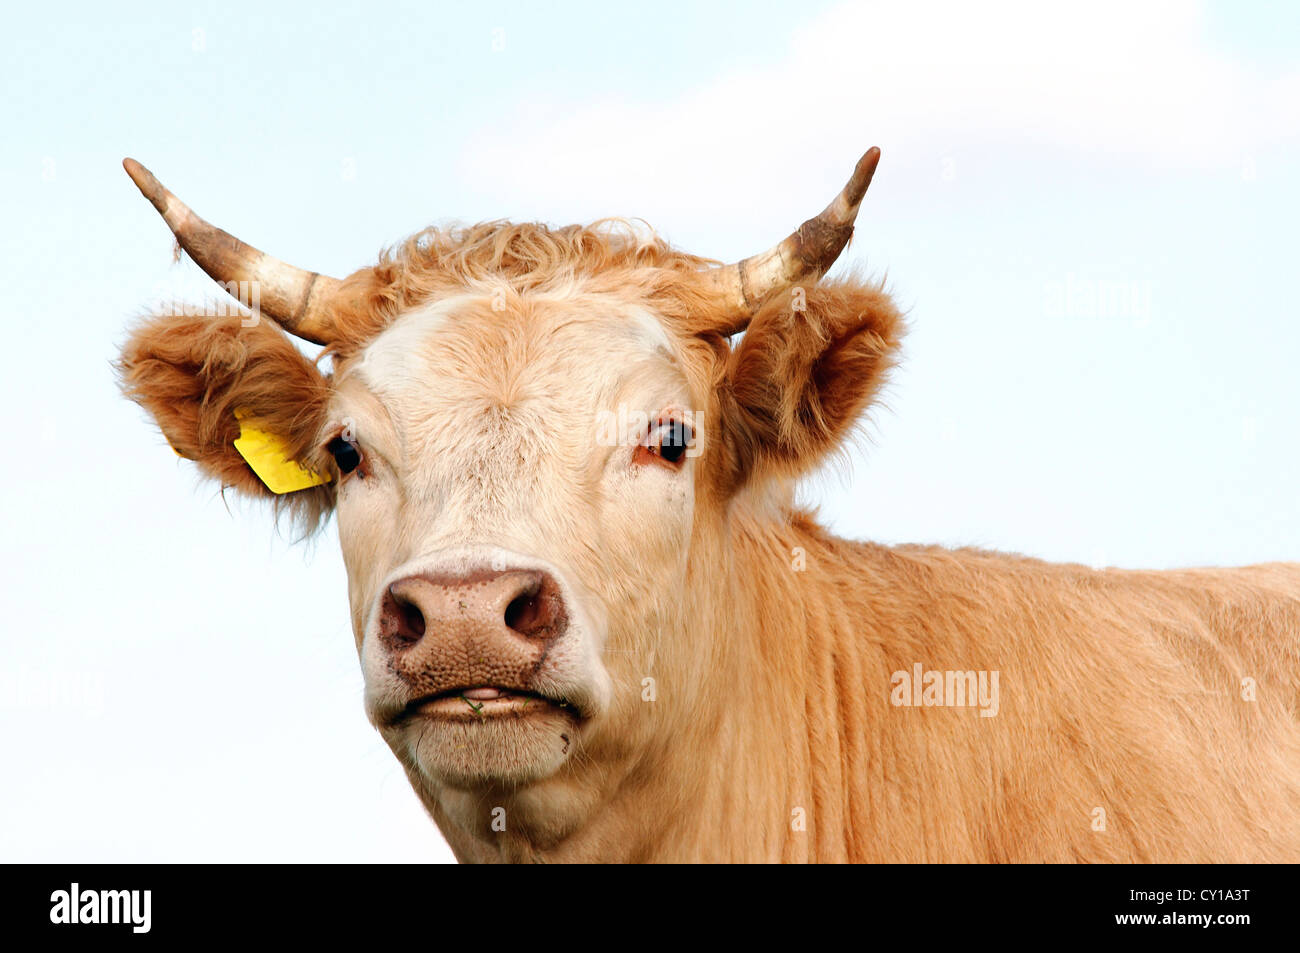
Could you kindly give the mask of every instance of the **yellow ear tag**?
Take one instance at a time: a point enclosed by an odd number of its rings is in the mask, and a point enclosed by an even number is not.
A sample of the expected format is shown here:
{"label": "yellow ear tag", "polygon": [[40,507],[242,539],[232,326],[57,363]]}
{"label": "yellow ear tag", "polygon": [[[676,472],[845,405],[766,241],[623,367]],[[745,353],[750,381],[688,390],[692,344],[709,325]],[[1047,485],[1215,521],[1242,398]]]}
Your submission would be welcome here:
{"label": "yellow ear tag", "polygon": [[253,426],[251,414],[240,408],[234,412],[241,426],[240,436],[232,442],[236,449],[272,493],[283,494],[305,489],[328,482],[333,478],[330,474],[319,474],[288,458],[285,443],[276,435]]}

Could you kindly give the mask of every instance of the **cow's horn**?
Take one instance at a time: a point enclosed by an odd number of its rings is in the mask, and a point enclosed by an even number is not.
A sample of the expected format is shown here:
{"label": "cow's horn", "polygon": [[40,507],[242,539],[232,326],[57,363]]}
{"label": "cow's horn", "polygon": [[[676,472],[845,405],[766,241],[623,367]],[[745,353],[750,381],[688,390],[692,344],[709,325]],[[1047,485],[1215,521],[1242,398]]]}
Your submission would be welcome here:
{"label": "cow's horn", "polygon": [[[341,285],[337,279],[297,268],[264,253],[205,221],[162,185],[150,171],[132,158],[123,160],[125,170],[143,194],[161,214],[181,246],[208,275],[231,291],[239,290],[239,297],[245,306],[256,305],[261,312],[298,337],[320,344],[329,344],[333,337],[329,304]],[[248,299],[233,283],[255,282]]]}
{"label": "cow's horn", "polygon": [[859,206],[871,181],[880,157],[879,148],[873,147],[862,156],[846,186],[819,215],[806,221],[794,232],[769,250],[736,263],[714,268],[709,273],[709,279],[714,285],[724,316],[717,330],[724,334],[734,334],[745,328],[755,310],[773,293],[810,279],[815,282],[830,268],[851,238]]}

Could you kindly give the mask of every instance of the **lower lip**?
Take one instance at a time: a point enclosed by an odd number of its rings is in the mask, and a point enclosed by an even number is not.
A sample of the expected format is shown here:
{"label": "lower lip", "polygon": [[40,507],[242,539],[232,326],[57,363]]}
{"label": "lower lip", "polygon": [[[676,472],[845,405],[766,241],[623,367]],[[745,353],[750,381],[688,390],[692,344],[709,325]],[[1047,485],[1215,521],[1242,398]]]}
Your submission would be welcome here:
{"label": "lower lip", "polygon": [[535,696],[500,691],[495,697],[473,697],[479,693],[443,697],[426,702],[414,709],[415,713],[425,716],[456,720],[478,720],[486,718],[511,716],[520,717],[536,714],[562,712],[574,715],[573,709]]}

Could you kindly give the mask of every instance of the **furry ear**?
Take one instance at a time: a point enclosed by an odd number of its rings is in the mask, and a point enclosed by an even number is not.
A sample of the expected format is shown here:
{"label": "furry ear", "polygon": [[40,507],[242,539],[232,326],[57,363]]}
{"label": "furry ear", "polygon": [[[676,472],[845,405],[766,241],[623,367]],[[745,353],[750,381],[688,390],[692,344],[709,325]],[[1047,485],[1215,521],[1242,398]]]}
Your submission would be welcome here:
{"label": "furry ear", "polygon": [[767,303],[758,311],[728,362],[722,390],[722,418],[727,490],[733,492],[748,484],[771,477],[794,478],[813,469],[844,440],[866,406],[879,391],[895,361],[904,328],[901,315],[881,287],[846,281],[807,288],[797,287]]}
{"label": "furry ear", "polygon": [[242,429],[234,411],[246,412],[258,420],[258,427],[285,442],[287,457],[321,473],[331,472],[317,444],[329,396],[329,381],[291,342],[285,333],[268,320],[242,327],[240,314],[194,317],[173,313],[152,316],[135,328],[124,347],[117,367],[123,392],[152,415],[172,448],[180,455],[195,461],[204,474],[248,495],[273,499],[292,510],[310,527],[332,506],[334,491],[332,482],[276,497],[232,445]]}

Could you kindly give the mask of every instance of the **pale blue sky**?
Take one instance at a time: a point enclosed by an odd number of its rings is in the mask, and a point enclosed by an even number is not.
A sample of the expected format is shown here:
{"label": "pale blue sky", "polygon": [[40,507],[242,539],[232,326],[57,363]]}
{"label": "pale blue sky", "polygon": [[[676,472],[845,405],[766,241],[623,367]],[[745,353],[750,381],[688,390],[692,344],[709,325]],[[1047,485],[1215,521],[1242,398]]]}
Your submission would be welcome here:
{"label": "pale blue sky", "polygon": [[[690,251],[732,259],[768,246],[827,202],[869,144],[885,153],[844,265],[887,276],[912,323],[904,364],[851,467],[804,488],[836,531],[859,538],[979,545],[1100,564],[1159,567],[1300,558],[1296,270],[1300,184],[1300,13],[1280,4],[1101,3],[1052,11],[1039,4],[751,4],[383,5],[237,4],[31,5],[11,13],[0,49],[6,324],[13,351],[2,385],[14,457],[3,473],[5,651],[0,656],[0,746],[10,767],[0,799],[0,860],[446,859],[390,753],[365,723],[334,529],[297,548],[275,537],[268,514],[200,485],[136,408],[116,396],[110,365],[131,318],[167,288],[201,287],[188,263],[172,267],[167,230],[120,170],[123,155],[138,157],[205,217],[302,266],[341,274],[372,260],[379,248],[433,222],[507,217],[565,223],[616,214],[641,216]],[[1088,288],[1111,296],[1111,314],[1088,303]]]}

